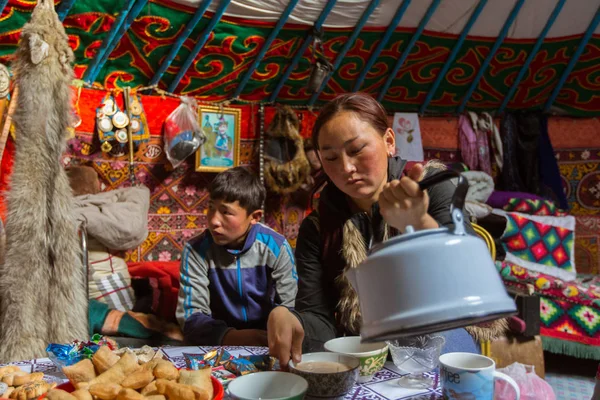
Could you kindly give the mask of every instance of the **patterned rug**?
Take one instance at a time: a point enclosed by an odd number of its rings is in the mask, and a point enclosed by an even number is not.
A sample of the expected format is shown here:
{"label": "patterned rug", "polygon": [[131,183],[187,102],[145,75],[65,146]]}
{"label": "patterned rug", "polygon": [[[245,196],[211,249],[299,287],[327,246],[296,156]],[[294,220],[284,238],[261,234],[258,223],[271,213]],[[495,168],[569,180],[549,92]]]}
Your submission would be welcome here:
{"label": "patterned rug", "polygon": [[545,379],[553,388],[557,400],[589,400],[593,394],[595,382],[594,378],[571,375],[566,375],[551,373],[546,373]]}

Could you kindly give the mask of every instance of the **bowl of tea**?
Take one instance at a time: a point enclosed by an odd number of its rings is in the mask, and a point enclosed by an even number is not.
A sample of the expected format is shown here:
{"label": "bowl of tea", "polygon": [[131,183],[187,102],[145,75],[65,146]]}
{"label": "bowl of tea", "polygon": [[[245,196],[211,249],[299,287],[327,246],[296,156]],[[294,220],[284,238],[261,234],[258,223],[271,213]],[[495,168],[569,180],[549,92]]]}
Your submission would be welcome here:
{"label": "bowl of tea", "polygon": [[358,358],[360,363],[358,383],[365,383],[371,380],[377,372],[383,368],[387,358],[388,352],[388,346],[385,342],[365,343],[361,343],[361,336],[347,336],[329,340],[324,346],[326,350],[331,352],[347,354]]}
{"label": "bowl of tea", "polygon": [[312,397],[334,399],[342,399],[353,387],[356,383],[358,378],[360,361],[356,357],[344,354],[325,352],[303,354],[300,363],[289,362],[289,368],[291,372],[300,376],[307,380],[308,384],[307,396]]}

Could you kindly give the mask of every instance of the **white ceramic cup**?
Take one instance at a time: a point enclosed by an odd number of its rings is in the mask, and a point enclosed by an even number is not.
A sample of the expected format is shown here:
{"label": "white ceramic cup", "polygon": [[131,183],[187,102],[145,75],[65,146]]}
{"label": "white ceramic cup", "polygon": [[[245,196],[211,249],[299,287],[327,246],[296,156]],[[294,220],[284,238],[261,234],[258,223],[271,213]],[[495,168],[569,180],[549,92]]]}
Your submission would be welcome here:
{"label": "white ceramic cup", "polygon": [[291,373],[275,371],[270,371],[266,372],[258,372],[239,377],[231,381],[227,388],[227,392],[233,399],[242,400],[302,400],[308,389],[308,382],[300,376]]}
{"label": "white ceramic cup", "polygon": [[514,388],[516,394],[515,399],[520,400],[520,391],[518,386],[512,378],[502,373],[495,370],[495,362],[491,358],[476,354],[455,352],[441,355],[439,359],[440,363],[440,381],[444,399],[475,398],[479,400],[493,400],[495,379],[500,379],[504,380]]}

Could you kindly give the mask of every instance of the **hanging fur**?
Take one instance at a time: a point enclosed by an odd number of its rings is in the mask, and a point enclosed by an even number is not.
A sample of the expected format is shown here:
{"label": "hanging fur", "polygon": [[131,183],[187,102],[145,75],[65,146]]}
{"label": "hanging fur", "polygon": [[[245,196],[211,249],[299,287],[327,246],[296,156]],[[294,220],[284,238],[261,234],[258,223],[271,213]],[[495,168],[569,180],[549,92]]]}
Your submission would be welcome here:
{"label": "hanging fur", "polygon": [[44,356],[47,343],[64,343],[87,338],[87,299],[75,221],[72,216],[72,196],[69,182],[59,160],[66,146],[65,140],[70,117],[70,84],[74,74],[70,65],[73,58],[66,33],[55,12],[53,0],[40,0],[33,12],[30,21],[23,28],[13,67],[19,92],[18,103],[13,120],[16,130],[16,149],[10,190],[7,195],[8,211],[6,225],[7,246],[4,266],[0,266],[0,363]]}
{"label": "hanging fur", "polygon": [[299,132],[299,122],[296,114],[289,106],[285,106],[278,109],[266,133],[270,137],[267,141],[267,161],[265,165],[265,181],[268,188],[276,193],[283,194],[292,193],[299,189],[309,176],[310,172],[310,165],[304,151],[303,140]]}

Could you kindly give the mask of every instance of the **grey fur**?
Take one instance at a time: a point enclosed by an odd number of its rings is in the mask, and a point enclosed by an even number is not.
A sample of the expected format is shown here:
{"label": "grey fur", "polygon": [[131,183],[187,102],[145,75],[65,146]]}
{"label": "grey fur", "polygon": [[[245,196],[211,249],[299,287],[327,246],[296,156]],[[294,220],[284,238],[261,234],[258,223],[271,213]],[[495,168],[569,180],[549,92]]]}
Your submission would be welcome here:
{"label": "grey fur", "polygon": [[47,343],[64,343],[87,338],[87,299],[75,221],[72,215],[72,195],[68,179],[59,160],[65,148],[66,130],[70,116],[70,85],[73,75],[71,65],[73,54],[68,44],[68,38],[55,12],[53,0],[40,0],[32,14],[31,19],[23,28],[13,67],[19,92],[13,121],[16,129],[16,149],[10,190],[7,195],[8,211],[6,226],[7,243],[5,262],[0,268],[0,363],[44,356]]}

